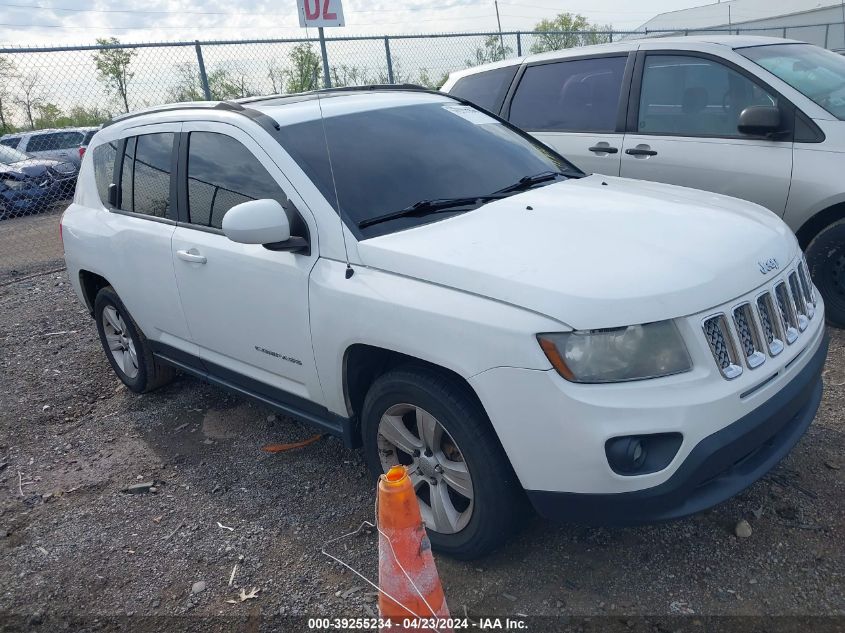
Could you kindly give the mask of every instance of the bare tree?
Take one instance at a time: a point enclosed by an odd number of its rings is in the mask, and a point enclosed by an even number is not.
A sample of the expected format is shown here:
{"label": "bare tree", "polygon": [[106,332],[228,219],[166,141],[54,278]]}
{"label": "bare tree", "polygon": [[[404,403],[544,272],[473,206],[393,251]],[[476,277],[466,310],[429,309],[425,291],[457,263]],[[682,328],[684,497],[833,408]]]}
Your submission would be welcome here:
{"label": "bare tree", "polygon": [[4,133],[12,130],[9,118],[9,102],[13,96],[11,91],[12,81],[16,78],[17,74],[16,68],[12,62],[6,58],[0,56],[0,133]]}
{"label": "bare tree", "polygon": [[35,130],[34,111],[43,104],[43,98],[40,93],[40,76],[36,73],[31,73],[26,75],[19,77],[19,92],[17,98],[15,98],[15,103],[22,108],[31,128]]}

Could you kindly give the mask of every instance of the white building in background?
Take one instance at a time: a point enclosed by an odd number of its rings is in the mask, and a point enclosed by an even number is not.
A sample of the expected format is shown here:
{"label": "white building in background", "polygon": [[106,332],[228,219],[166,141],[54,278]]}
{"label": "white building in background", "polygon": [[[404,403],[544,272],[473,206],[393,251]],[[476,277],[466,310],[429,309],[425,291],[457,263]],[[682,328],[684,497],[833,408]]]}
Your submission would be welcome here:
{"label": "white building in background", "polygon": [[656,35],[681,34],[688,30],[714,30],[725,31],[738,29],[742,33],[776,36],[806,41],[833,49],[845,49],[845,0],[730,0],[659,14],[639,27],[637,31]]}

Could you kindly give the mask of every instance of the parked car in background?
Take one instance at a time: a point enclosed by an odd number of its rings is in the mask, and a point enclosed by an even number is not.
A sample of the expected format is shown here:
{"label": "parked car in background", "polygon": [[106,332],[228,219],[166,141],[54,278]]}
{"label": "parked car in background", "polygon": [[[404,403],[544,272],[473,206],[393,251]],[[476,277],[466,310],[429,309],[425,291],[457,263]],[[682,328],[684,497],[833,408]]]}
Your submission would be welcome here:
{"label": "parked car in background", "polygon": [[78,148],[78,152],[80,160],[80,163],[94,135],[100,128],[99,127],[90,129],[86,132],[82,142]]}
{"label": "parked car in background", "polygon": [[845,328],[845,159],[845,58],[809,44],[776,38],[743,36],[698,36],[636,40],[548,53],[477,67],[453,73],[441,90],[472,101],[512,122],[565,155],[585,171],[682,185],[746,199],[761,204],[783,218],[795,232],[806,255],[815,282],[826,302],[829,322]]}
{"label": "parked car in background", "polygon": [[69,200],[73,195],[77,174],[77,167],[72,163],[40,158],[33,158],[19,151],[0,145],[0,220],[33,213],[39,213],[50,209],[63,200]]}
{"label": "parked car in background", "polygon": [[48,129],[8,134],[0,137],[0,144],[26,153],[35,158],[45,158],[74,163],[78,167],[81,161],[81,157],[85,151],[81,149],[96,131],[98,127],[80,127],[76,128]]}
{"label": "parked car in background", "polygon": [[679,518],[726,500],[764,475],[790,451],[811,423],[821,400],[826,341],[823,304],[812,285],[796,238],[782,220],[757,204],[664,184],[585,174],[536,139],[463,100],[421,89],[371,87],[224,102],[178,104],[122,117],[96,134],[83,161],[77,192],[61,221],[68,278],[93,316],[107,360],[128,389],[141,393],[165,384],[178,368],[313,424],[362,450],[374,477],[401,463],[409,469],[433,548],[460,558],[478,557],[496,547],[527,517],[528,499],[542,515],[569,521],[628,523]]}

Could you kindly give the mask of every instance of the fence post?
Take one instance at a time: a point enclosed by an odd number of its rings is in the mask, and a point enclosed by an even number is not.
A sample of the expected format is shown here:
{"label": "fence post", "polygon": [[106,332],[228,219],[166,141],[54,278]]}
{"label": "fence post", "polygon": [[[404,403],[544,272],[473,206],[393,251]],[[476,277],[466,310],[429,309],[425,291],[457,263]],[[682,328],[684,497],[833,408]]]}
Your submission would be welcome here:
{"label": "fence post", "polygon": [[385,36],[384,41],[385,52],[386,58],[387,68],[388,84],[394,84],[394,78],[392,62],[392,58],[390,48],[390,44],[389,37]]}
{"label": "fence post", "polygon": [[517,56],[520,57],[522,56],[522,45],[521,32],[517,32]]}
{"label": "fence post", "polygon": [[787,35],[787,27],[783,27],[782,32],[782,37],[785,39]]}
{"label": "fence post", "polygon": [[613,32],[612,30],[609,34],[609,42],[612,43],[613,43]]}
{"label": "fence post", "polygon": [[829,23],[825,25],[825,31],[824,48],[826,49],[828,48],[829,36],[830,25]]}
{"label": "fence post", "polygon": [[200,42],[197,40],[195,43],[195,47],[197,58],[202,89],[204,94],[205,100],[211,101],[211,94],[201,48]]}
{"label": "fence post", "polygon": [[331,81],[328,62],[326,45],[323,27],[319,27],[318,31],[321,51],[324,83],[324,88],[331,88]]}

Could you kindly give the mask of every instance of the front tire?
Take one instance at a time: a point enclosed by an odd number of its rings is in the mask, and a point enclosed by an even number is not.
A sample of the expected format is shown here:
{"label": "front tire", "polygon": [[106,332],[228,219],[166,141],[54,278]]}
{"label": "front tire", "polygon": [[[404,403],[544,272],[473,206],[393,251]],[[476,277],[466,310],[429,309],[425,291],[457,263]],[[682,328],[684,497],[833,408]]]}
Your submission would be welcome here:
{"label": "front tire", "polygon": [[95,299],[94,314],[100,340],[110,364],[121,381],[131,390],[137,393],[147,392],[162,386],[172,380],[176,371],[154,359],[149,343],[111,286],[106,286],[99,291]]}
{"label": "front tire", "polygon": [[845,220],[841,220],[824,229],[811,241],[806,250],[806,259],[812,279],[824,301],[826,317],[829,324],[841,328],[845,328]]}
{"label": "front tire", "polygon": [[420,508],[433,549],[456,558],[467,560],[485,555],[500,545],[516,530],[528,512],[521,487],[483,409],[467,388],[445,374],[423,367],[408,366],[391,371],[376,380],[366,396],[362,413],[362,431],[365,456],[371,473],[377,477],[396,464],[404,464],[408,469],[420,503]]}

